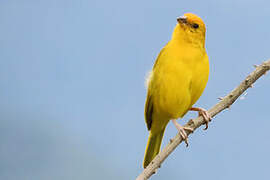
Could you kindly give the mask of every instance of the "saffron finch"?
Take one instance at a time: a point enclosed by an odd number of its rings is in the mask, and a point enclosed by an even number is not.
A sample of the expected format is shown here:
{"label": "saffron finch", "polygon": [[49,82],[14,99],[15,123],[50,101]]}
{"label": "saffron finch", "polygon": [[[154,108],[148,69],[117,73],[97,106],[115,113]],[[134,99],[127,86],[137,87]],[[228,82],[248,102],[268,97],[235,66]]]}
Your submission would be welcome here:
{"label": "saffron finch", "polygon": [[192,129],[182,126],[175,121],[179,118],[182,118],[189,110],[198,111],[199,115],[202,115],[206,122],[206,129],[208,126],[208,122],[212,119],[204,108],[193,107],[193,104],[198,100],[206,86],[209,74],[209,65],[208,56],[205,49],[205,36],[206,28],[202,19],[196,15],[191,13],[187,13],[177,19],[177,23],[174,29],[171,40],[167,44],[161,51],[148,78],[147,83],[148,90],[145,108],[145,119],[149,133],[143,164],[144,169],[150,163],[159,152],[165,129],[169,121],[171,120],[178,130],[182,138],[187,142],[187,135],[185,131],[188,130],[192,131]]}

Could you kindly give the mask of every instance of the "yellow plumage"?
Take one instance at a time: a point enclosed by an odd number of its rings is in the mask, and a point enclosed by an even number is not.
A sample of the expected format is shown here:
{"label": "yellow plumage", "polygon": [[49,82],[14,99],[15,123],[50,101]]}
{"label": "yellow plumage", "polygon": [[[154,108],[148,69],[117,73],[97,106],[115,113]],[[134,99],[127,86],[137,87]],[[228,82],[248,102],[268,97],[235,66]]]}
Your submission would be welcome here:
{"label": "yellow plumage", "polygon": [[209,72],[209,66],[208,57],[205,48],[205,26],[201,18],[191,13],[187,13],[181,18],[179,18],[171,39],[165,47],[163,48],[158,57],[153,68],[151,75],[148,81],[148,90],[145,108],[145,118],[148,129],[150,132],[145,153],[143,167],[145,168],[159,152],[162,139],[167,123],[171,120],[183,117],[186,113],[199,98],[201,95],[207,83]]}

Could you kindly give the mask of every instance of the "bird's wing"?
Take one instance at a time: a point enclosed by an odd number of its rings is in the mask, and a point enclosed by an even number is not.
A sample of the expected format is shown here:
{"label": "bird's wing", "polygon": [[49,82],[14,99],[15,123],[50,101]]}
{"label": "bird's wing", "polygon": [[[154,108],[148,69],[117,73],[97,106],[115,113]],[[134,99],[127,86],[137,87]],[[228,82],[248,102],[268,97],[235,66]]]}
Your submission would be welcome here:
{"label": "bird's wing", "polygon": [[147,97],[145,107],[145,121],[147,125],[147,129],[149,130],[151,129],[152,121],[153,107],[152,96],[151,96],[149,91],[148,90]]}
{"label": "bird's wing", "polygon": [[[148,84],[148,91],[146,100],[145,109],[145,121],[147,125],[148,130],[152,129],[151,128],[152,122],[153,108],[154,110],[153,103],[153,98],[150,89],[151,88]],[[159,59],[160,61],[161,57],[164,53],[164,51],[167,45],[160,51],[160,52],[155,62],[153,68],[153,72],[155,68],[159,63]],[[151,83],[150,81],[152,80],[150,80],[149,83]]]}

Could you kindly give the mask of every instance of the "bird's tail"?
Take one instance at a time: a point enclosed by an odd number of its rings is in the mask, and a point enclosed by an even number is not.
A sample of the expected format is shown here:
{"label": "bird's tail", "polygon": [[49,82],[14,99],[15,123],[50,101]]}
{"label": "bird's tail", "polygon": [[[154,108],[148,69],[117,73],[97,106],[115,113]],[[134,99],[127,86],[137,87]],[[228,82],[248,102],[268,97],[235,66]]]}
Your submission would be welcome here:
{"label": "bird's tail", "polygon": [[159,153],[161,144],[165,129],[165,126],[162,130],[157,133],[153,134],[152,135],[151,130],[148,139],[147,145],[146,147],[144,159],[143,163],[143,167],[146,168],[150,162],[154,159],[157,154]]}

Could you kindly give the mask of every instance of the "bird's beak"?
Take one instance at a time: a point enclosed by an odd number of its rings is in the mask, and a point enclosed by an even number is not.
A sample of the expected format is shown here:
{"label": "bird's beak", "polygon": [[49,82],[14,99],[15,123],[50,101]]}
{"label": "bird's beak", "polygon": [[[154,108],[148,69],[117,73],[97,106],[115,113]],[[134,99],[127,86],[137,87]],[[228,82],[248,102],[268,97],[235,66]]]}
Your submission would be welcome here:
{"label": "bird's beak", "polygon": [[181,16],[177,18],[178,23],[182,24],[186,24],[187,22],[187,17],[185,16]]}

